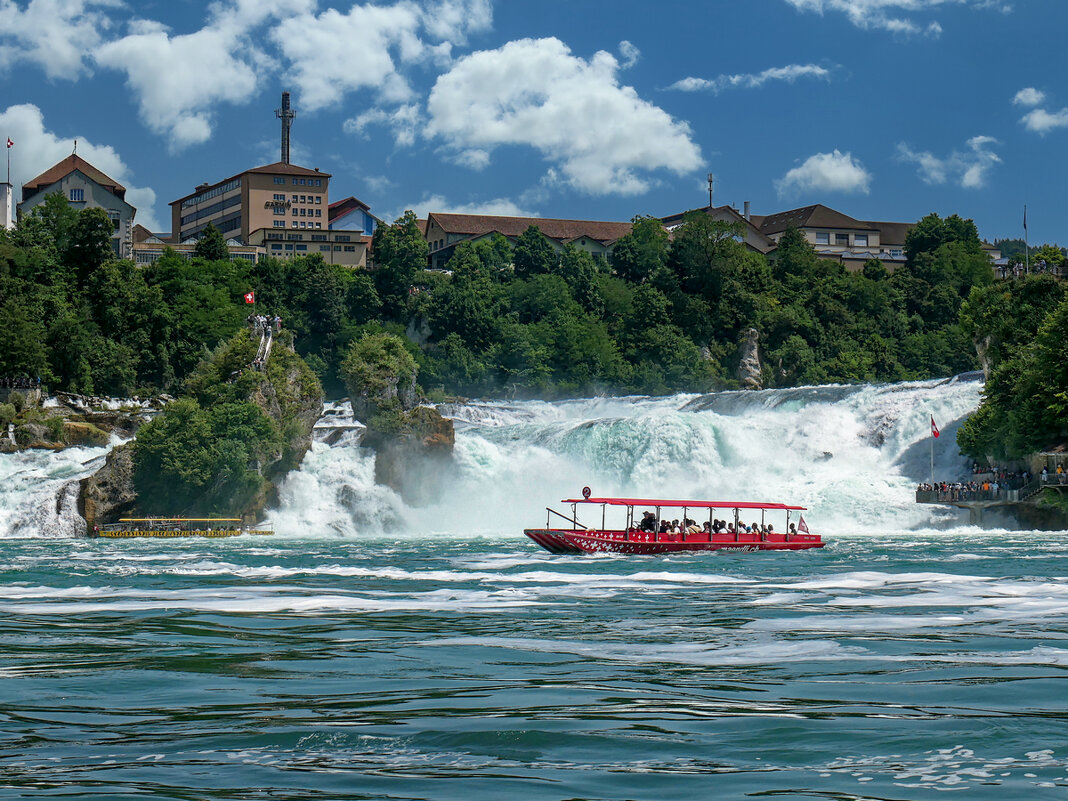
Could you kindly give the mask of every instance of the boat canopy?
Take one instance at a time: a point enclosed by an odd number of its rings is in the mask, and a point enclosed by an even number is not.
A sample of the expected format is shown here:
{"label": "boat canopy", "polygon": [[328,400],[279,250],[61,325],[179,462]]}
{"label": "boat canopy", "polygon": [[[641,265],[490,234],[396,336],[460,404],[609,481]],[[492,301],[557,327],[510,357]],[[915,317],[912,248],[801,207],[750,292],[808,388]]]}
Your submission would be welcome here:
{"label": "boat canopy", "polygon": [[602,504],[620,506],[679,507],[717,509],[752,509],[775,510],[790,510],[807,511],[806,507],[796,506],[778,503],[745,502],[741,501],[708,501],[629,498],[592,498],[564,499],[560,503],[576,504],[580,503],[591,504]]}

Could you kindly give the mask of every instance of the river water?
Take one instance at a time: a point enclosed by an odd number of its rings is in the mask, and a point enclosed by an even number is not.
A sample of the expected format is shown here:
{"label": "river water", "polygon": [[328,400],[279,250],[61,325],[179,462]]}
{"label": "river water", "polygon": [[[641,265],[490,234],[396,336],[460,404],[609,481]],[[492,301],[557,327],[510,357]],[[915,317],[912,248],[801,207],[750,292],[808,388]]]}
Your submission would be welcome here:
{"label": "river water", "polygon": [[[283,489],[273,537],[211,541],[92,541],[70,537],[69,480],[91,470],[104,450],[0,457],[0,796],[29,798],[320,799],[671,799],[760,797],[839,799],[1018,798],[1064,798],[1068,780],[1068,731],[1063,691],[1068,654],[1068,546],[1061,534],[969,529],[953,512],[911,504],[911,487],[930,470],[929,415],[949,432],[979,399],[975,384],[931,382],[888,387],[832,388],[740,395],[475,405],[451,409],[458,422],[456,466],[434,480],[441,495],[417,507],[373,483],[372,458],[349,443],[318,444]],[[576,492],[585,482],[598,493],[787,500],[807,505],[810,527],[829,541],[821,551],[656,557],[552,556],[522,538],[521,526],[544,522],[544,505]],[[953,448],[935,451],[936,472],[962,468]]]}

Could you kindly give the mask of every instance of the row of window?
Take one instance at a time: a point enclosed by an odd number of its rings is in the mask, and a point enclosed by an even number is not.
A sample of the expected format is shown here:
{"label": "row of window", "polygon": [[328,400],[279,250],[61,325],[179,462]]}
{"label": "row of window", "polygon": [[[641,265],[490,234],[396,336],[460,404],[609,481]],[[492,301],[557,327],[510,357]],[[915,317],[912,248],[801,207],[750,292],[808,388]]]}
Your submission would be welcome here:
{"label": "row of window", "polygon": [[231,190],[239,188],[242,185],[239,177],[219,186],[185,200],[182,204],[183,209],[193,206]]}
{"label": "row of window", "polygon": [[[284,239],[292,241],[303,241],[304,235],[299,233],[291,233],[283,235],[281,232],[266,232],[266,239],[271,240],[279,240]],[[316,241],[323,242],[328,241],[328,234],[310,234],[311,241],[316,242]],[[350,241],[349,236],[339,236],[336,241]]]}
{"label": "row of window", "polygon": [[[834,245],[850,246],[850,234],[836,233],[834,236]],[[815,244],[830,245],[830,232],[815,232]],[[854,234],[852,245],[864,247],[868,246],[868,235],[864,234]]]}
{"label": "row of window", "polygon": [[[291,228],[310,229],[322,229],[322,223],[318,222],[309,222],[292,220]],[[284,220],[273,220],[273,228],[285,228],[286,224]]]}
{"label": "row of window", "polygon": [[187,224],[212,215],[228,208],[241,204],[241,195],[235,195],[204,207],[199,207],[191,214],[181,217],[181,224],[183,227]]}
{"label": "row of window", "polygon": [[[304,178],[292,178],[292,185],[311,186],[322,186],[322,179]],[[283,185],[287,183],[285,177],[275,176],[273,179],[274,184]]]}
{"label": "row of window", "polygon": [[[279,251],[283,250],[290,251],[307,251],[308,245],[299,244],[295,245],[289,244],[271,243],[271,251]],[[350,245],[342,246],[325,244],[319,246],[320,252],[329,252],[332,250],[335,252],[355,252],[355,246]]]}

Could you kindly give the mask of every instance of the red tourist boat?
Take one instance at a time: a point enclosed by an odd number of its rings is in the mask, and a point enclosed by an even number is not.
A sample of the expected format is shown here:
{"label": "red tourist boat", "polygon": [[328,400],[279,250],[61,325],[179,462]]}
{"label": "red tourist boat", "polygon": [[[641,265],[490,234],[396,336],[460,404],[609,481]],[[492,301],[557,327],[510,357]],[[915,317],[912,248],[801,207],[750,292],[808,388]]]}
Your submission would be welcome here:
{"label": "red tourist boat", "polygon": [[[584,488],[582,499],[564,499],[562,503],[570,504],[572,515],[568,517],[547,507],[546,528],[525,529],[524,534],[551,553],[611,552],[637,554],[657,554],[728,549],[741,550],[799,550],[824,547],[820,535],[811,535],[801,515],[795,527],[790,524],[790,512],[804,512],[805,507],[774,503],[617,498],[593,498],[588,488]],[[688,529],[663,531],[661,512],[665,509],[680,509],[682,520],[690,520],[690,513],[702,510],[702,522],[692,522]],[[602,518],[600,529],[587,526],[578,520],[578,504],[601,505]],[[614,529],[605,526],[608,506],[626,508],[626,522],[622,528]],[[765,521],[769,512],[785,512],[785,524],[781,531]],[[550,515],[555,515],[570,524],[567,528],[550,528]],[[635,519],[635,508],[646,510],[642,519]],[[748,527],[742,513],[751,518]],[[717,510],[725,519],[720,521]]]}

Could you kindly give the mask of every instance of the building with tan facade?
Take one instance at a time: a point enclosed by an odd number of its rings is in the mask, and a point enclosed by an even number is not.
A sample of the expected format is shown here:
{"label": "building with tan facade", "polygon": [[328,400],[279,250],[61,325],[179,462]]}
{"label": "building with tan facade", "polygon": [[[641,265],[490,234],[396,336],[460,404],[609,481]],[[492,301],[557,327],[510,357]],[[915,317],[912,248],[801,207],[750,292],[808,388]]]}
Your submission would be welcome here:
{"label": "building with tan facade", "polygon": [[192,193],[170,203],[172,214],[171,241],[176,244],[197,240],[208,224],[212,224],[227,238],[236,238],[248,244],[251,232],[263,229],[284,229],[288,231],[313,231],[329,229],[329,173],[280,162],[251,169],[213,184],[202,184]]}

